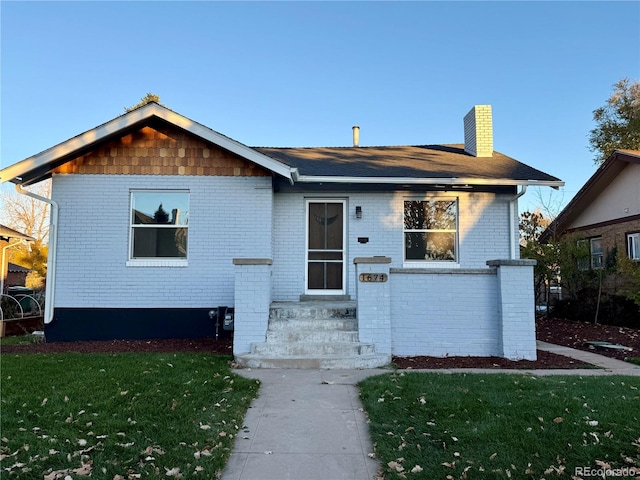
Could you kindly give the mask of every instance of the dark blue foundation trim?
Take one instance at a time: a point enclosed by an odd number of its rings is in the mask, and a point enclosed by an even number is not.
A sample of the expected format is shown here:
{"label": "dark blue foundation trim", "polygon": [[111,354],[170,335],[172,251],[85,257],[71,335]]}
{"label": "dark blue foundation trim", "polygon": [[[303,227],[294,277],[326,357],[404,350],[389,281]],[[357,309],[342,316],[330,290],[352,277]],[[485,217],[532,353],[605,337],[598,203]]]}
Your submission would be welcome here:
{"label": "dark blue foundation trim", "polygon": [[[130,309],[100,308],[55,308],[53,321],[45,326],[45,337],[47,341],[88,341],[133,340],[182,338],[207,338],[216,336],[216,318],[209,318],[209,308],[190,309],[178,308],[152,308]],[[221,318],[218,327],[219,338],[230,338],[232,332],[223,330]]]}

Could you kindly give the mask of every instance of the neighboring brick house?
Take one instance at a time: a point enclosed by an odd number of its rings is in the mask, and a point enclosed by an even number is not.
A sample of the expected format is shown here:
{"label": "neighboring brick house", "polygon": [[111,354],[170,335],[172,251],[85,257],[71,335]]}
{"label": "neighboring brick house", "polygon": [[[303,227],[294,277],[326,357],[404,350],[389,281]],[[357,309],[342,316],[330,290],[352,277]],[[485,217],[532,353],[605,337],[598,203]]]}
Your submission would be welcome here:
{"label": "neighboring brick house", "polygon": [[[583,262],[582,268],[599,269],[609,261],[613,261],[613,254],[625,256],[633,261],[640,262],[640,150],[616,150],[597,170],[545,231],[541,237],[541,241],[546,241],[552,238],[560,239],[571,234],[589,250],[589,259]],[[606,278],[606,286],[613,294],[624,286],[624,279],[616,274]]]}
{"label": "neighboring brick house", "polygon": [[[323,325],[332,335],[305,332],[310,343],[319,343],[333,367],[347,363],[333,362],[343,344],[351,343],[358,355],[371,359],[350,365],[374,366],[390,361],[391,355],[473,355],[531,359],[536,357],[531,261],[519,259],[517,200],[528,185],[561,186],[562,181],[493,150],[491,106],[476,106],[464,117],[464,144],[385,147],[358,147],[354,127],[354,147],[298,148],[249,147],[152,102],[1,171],[0,178],[24,186],[52,177],[52,220],[54,234],[50,241],[45,322],[46,338],[62,340],[126,338],[211,337],[214,323],[235,314],[234,353],[237,359],[263,350],[261,343],[280,342],[284,356],[305,355],[304,345],[287,346],[304,331]],[[303,303],[320,316],[331,307],[330,318],[300,319],[298,332],[277,332],[277,319]]]}

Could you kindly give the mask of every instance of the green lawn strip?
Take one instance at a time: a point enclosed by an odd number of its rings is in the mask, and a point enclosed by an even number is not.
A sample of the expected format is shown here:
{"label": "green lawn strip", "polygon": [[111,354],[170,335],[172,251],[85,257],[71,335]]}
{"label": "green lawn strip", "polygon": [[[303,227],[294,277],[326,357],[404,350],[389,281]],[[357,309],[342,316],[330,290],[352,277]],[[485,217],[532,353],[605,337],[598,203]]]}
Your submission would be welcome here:
{"label": "green lawn strip", "polygon": [[369,426],[377,457],[382,465],[386,479],[404,478],[437,479],[513,479],[572,478],[576,467],[597,468],[636,468],[636,476],[640,476],[640,378],[616,376],[598,377],[563,376],[537,377],[508,374],[449,374],[397,373],[372,377],[360,383],[361,398],[370,420]]}
{"label": "green lawn strip", "polygon": [[0,347],[5,345],[9,346],[10,345],[27,345],[35,343],[38,343],[42,341],[42,337],[37,336],[35,335],[30,334],[26,335],[12,336],[0,338]]}
{"label": "green lawn strip", "polygon": [[640,357],[627,357],[625,360],[630,363],[637,364],[635,365],[640,365]]}
{"label": "green lawn strip", "polygon": [[2,478],[41,479],[60,471],[77,478],[90,470],[92,478],[143,478],[188,477],[215,478],[223,470],[250,403],[257,395],[259,382],[242,378],[231,373],[228,366],[230,357],[199,353],[159,354],[85,354],[69,353],[44,355],[4,355],[0,357],[1,376],[0,465]]}

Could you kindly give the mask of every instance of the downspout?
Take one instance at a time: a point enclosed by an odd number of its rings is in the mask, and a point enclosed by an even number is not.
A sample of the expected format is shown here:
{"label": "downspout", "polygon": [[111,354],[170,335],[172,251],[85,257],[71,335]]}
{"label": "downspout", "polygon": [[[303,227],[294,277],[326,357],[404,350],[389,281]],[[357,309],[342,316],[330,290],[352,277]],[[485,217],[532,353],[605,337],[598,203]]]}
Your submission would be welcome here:
{"label": "downspout", "polygon": [[514,218],[515,214],[515,207],[519,198],[525,194],[527,190],[527,184],[522,185],[522,190],[509,200],[509,227],[510,235],[509,233],[510,245],[510,259],[516,259],[516,243],[517,245],[516,231],[517,231],[515,222]]}
{"label": "downspout", "polygon": [[51,207],[49,233],[49,241],[45,298],[44,323],[47,324],[53,320],[55,287],[57,246],[57,229],[59,206],[54,200],[41,196],[24,189],[19,183],[15,187],[17,192],[43,202],[48,203]]}

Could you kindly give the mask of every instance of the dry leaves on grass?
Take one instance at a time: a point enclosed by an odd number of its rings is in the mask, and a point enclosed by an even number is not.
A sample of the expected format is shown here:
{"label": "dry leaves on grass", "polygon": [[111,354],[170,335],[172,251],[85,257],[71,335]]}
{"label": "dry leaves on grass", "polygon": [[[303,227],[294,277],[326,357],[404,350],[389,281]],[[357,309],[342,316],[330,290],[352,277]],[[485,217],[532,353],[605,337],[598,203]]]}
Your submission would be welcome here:
{"label": "dry leaves on grass", "polygon": [[70,474],[74,474],[80,476],[91,476],[92,472],[92,462],[90,461],[86,463],[82,463],[81,467],[75,469],[71,468],[53,471],[43,476],[43,480],[53,480],[64,479],[70,475]]}

